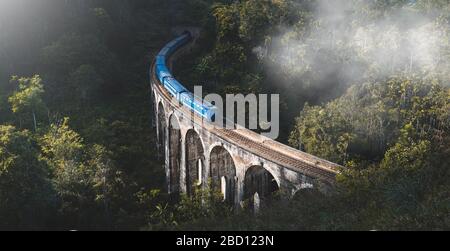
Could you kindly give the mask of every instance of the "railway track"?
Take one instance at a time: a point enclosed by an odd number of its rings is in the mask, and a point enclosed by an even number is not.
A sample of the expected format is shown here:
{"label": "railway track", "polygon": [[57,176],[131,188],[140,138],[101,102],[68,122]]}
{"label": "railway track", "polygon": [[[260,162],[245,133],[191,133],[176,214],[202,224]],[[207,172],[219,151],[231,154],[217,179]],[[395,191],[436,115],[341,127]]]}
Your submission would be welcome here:
{"label": "railway track", "polygon": [[220,129],[216,135],[229,142],[233,142],[235,146],[236,145],[269,161],[271,161],[283,166],[289,168],[299,171],[307,175],[323,179],[330,181],[334,181],[337,171],[331,170],[327,170],[317,166],[306,163],[299,159],[294,158],[281,152],[276,149],[268,147],[262,143],[254,141],[247,137],[234,130],[226,129]]}

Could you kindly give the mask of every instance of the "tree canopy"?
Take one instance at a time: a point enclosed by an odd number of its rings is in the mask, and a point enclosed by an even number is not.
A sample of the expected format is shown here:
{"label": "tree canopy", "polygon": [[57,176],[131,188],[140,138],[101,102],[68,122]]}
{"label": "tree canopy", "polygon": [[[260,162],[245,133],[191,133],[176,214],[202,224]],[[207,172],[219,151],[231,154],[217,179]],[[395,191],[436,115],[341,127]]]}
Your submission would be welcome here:
{"label": "tree canopy", "polygon": [[[55,0],[0,0],[0,229],[56,229],[159,230],[164,229],[237,230],[440,230],[449,228],[450,98],[450,4],[447,0],[387,1],[355,0],[318,1],[304,0],[132,0],[59,1]],[[202,84],[206,93],[280,93],[281,142],[344,166],[337,178],[335,192],[326,196],[313,189],[299,190],[291,201],[270,203],[257,217],[245,210],[234,212],[222,202],[218,191],[196,191],[195,196],[175,199],[166,192],[164,164],[157,153],[148,74],[154,56],[174,35],[171,31],[177,27],[200,27],[200,35],[191,51],[174,61],[174,74],[187,87]]]}

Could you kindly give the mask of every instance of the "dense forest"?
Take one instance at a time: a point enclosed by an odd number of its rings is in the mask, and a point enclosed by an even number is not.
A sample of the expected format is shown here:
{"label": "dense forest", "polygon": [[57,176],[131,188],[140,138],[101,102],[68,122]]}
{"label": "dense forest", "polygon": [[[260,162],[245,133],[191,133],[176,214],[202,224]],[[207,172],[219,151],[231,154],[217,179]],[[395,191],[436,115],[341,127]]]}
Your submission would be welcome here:
{"label": "dense forest", "polygon": [[[450,1],[446,0],[239,0],[85,0],[71,1],[49,0],[0,0],[0,229],[107,230],[429,230],[449,230],[450,221]],[[175,63],[174,72],[186,86],[201,84],[207,92],[225,93],[279,93],[281,98],[281,142],[344,166],[337,178],[335,191],[326,196],[311,188],[300,192],[291,200],[269,205],[256,216],[246,210],[232,211],[215,191],[198,191],[191,199],[183,195],[176,201],[166,193],[163,162],[158,156],[148,73],[153,57],[174,35],[173,29],[180,26],[199,27],[201,34],[195,47]]]}

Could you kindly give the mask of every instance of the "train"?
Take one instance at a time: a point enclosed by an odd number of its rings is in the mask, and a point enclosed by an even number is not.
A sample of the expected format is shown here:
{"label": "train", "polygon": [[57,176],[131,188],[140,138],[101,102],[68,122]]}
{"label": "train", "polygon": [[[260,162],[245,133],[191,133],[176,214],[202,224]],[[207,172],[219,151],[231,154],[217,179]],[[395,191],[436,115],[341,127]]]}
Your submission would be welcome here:
{"label": "train", "polygon": [[209,122],[214,122],[217,108],[211,104],[204,101],[201,97],[197,97],[193,94],[178,81],[174,77],[168,67],[167,64],[168,59],[180,48],[188,43],[192,39],[192,35],[188,32],[184,32],[183,34],[165,45],[157,55],[155,61],[155,74],[160,83],[168,92],[174,98],[180,103]]}

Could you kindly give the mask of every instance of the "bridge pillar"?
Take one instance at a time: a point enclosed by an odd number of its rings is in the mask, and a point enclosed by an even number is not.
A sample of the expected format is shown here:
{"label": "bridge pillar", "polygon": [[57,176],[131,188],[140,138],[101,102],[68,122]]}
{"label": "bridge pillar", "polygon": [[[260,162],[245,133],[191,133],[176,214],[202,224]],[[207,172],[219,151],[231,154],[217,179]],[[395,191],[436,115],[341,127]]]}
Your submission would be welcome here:
{"label": "bridge pillar", "polygon": [[187,192],[186,180],[187,176],[186,171],[186,140],[185,136],[186,134],[182,129],[182,135],[181,154],[181,159],[180,166],[181,164],[180,177],[180,181],[179,179],[180,185],[180,191],[184,194],[188,193]]}
{"label": "bridge pillar", "polygon": [[236,204],[238,208],[243,206],[242,201],[243,203],[244,197],[244,186],[245,174],[246,168],[240,163],[236,163],[236,167],[237,187],[237,193]]}
{"label": "bridge pillar", "polygon": [[154,119],[156,124],[156,144],[158,157],[159,157],[161,149],[160,148],[160,125],[158,103],[155,99],[155,117]]}
{"label": "bridge pillar", "polygon": [[[209,185],[210,169],[210,157],[208,153],[209,152],[205,152],[204,157],[202,174],[202,188],[205,189],[209,189]],[[206,149],[208,149],[207,147]]]}

